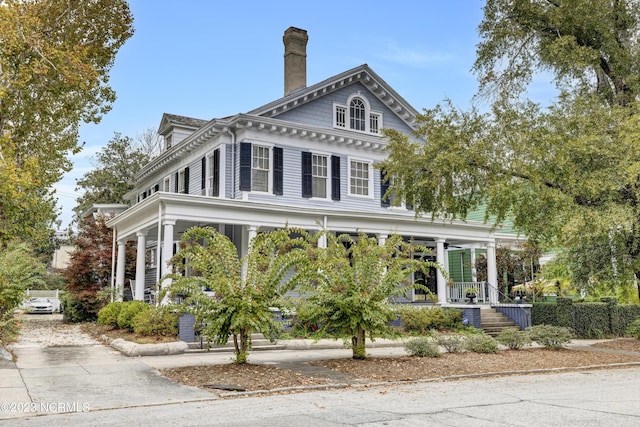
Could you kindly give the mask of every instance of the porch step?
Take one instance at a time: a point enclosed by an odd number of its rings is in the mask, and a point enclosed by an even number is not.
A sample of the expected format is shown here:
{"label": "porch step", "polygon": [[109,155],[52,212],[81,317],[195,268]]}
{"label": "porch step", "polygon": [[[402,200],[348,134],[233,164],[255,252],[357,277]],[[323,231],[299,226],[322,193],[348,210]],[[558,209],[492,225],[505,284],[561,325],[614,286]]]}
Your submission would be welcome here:
{"label": "porch step", "polygon": [[[209,352],[216,353],[233,352],[234,350],[233,338],[230,337],[227,343],[220,346],[212,345],[208,349],[206,339],[188,344],[188,348],[187,352]],[[251,334],[251,351],[280,350],[286,349],[285,345],[270,342],[270,341],[261,334]]]}
{"label": "porch step", "polygon": [[503,329],[508,328],[513,328],[518,326],[502,314],[492,308],[490,309],[485,309],[481,310],[481,326],[484,331],[490,336],[495,337],[501,333]]}

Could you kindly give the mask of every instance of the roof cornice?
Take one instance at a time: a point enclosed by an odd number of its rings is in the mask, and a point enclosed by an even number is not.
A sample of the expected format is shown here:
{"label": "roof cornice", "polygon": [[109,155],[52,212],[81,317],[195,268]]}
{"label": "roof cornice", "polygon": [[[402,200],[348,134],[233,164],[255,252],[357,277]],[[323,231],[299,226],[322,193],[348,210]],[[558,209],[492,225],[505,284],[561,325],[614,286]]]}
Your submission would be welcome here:
{"label": "roof cornice", "polygon": [[287,96],[251,111],[248,114],[272,117],[303,104],[357,82],[362,84],[382,102],[385,106],[398,115],[408,126],[413,127],[415,116],[419,113],[411,105],[394,90],[366,64],[359,66],[306,88],[300,89]]}
{"label": "roof cornice", "polygon": [[217,135],[233,130],[244,129],[284,136],[290,136],[317,142],[332,144],[339,146],[355,147],[376,152],[385,150],[388,142],[381,136],[337,129],[330,129],[298,124],[273,118],[244,114],[239,114],[228,119],[214,119],[179,143],[173,146],[144,166],[136,176],[136,182],[145,179],[177,160],[185,157]]}

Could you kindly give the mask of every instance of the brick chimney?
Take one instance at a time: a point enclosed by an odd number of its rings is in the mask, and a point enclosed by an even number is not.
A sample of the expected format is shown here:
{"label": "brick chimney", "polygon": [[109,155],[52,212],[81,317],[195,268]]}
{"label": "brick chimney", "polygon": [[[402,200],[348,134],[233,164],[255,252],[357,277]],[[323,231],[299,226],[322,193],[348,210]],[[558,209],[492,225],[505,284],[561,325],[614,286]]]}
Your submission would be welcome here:
{"label": "brick chimney", "polygon": [[283,41],[285,49],[284,54],[284,95],[286,96],[297,89],[306,87],[306,47],[308,39],[307,31],[293,27],[289,27],[285,32],[283,37]]}

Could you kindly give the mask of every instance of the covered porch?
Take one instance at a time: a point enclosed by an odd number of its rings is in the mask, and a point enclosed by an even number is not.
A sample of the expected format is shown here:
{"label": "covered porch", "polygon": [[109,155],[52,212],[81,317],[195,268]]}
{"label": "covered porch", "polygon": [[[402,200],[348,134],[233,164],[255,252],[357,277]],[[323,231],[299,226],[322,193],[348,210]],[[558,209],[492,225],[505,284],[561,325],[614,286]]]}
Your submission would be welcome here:
{"label": "covered porch", "polygon": [[[479,281],[471,283],[478,289],[478,302],[498,302],[497,294],[487,290],[496,288],[497,276],[495,259],[496,235],[490,225],[475,222],[433,221],[429,218],[416,218],[412,212],[391,211],[387,213],[347,212],[340,210],[299,208],[281,205],[171,193],[158,192],[110,220],[107,225],[115,230],[114,245],[116,252],[114,288],[118,298],[122,298],[125,283],[131,280],[135,299],[144,299],[146,289],[168,285],[167,279],[160,285],[161,278],[171,271],[170,260],[184,231],[195,226],[211,226],[228,236],[236,246],[241,256],[245,254],[251,240],[257,233],[287,226],[302,228],[312,233],[323,229],[338,233],[364,233],[376,237],[381,244],[392,234],[399,234],[431,249],[433,259],[449,273],[451,260],[448,254],[449,248],[482,248],[487,259],[487,286],[482,286]],[[430,279],[414,277],[413,280],[429,280],[429,286],[435,298],[432,302],[439,305],[463,302],[465,297],[462,293],[467,286],[454,284],[437,269]],[[135,278],[125,278],[125,246],[128,241],[136,241]],[[425,302],[425,297],[413,291],[404,302]]]}

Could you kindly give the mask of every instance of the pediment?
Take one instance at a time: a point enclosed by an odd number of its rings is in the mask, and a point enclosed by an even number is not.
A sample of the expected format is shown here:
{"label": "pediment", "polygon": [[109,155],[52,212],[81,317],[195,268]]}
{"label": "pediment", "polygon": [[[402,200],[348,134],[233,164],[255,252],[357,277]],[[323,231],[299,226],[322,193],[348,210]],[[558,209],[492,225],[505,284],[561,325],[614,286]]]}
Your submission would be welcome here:
{"label": "pediment", "polygon": [[358,82],[363,85],[388,108],[409,126],[413,127],[414,120],[418,112],[366,64],[349,70],[308,87],[297,90],[287,96],[260,107],[249,112],[248,114],[274,118],[285,112]]}

